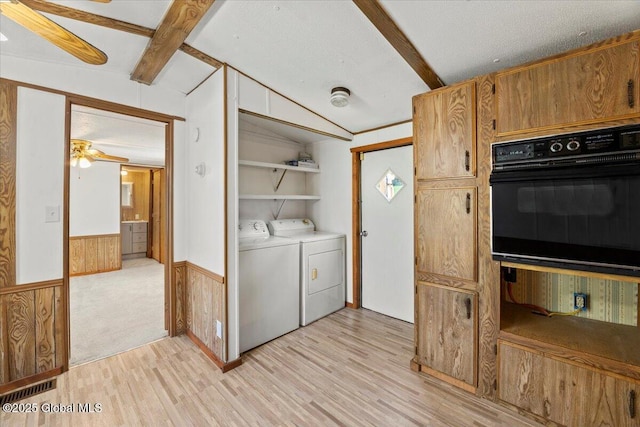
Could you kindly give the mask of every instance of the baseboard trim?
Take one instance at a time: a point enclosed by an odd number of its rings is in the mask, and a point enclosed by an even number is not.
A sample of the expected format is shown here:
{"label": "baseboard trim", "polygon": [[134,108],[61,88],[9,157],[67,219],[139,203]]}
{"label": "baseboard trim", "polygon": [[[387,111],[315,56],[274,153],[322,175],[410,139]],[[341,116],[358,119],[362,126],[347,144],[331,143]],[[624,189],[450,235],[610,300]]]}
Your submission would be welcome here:
{"label": "baseboard trim", "polygon": [[230,362],[226,363],[219,359],[217,355],[202,342],[197,336],[193,334],[191,330],[186,329],[185,333],[200,349],[206,356],[210,358],[217,367],[224,373],[229,371],[241,365],[243,360],[240,358]]}
{"label": "baseboard trim", "polygon": [[358,308],[355,304],[350,302],[346,302],[345,305],[345,307],[353,309],[358,309]]}
{"label": "baseboard trim", "polygon": [[13,391],[32,384],[55,377],[63,373],[63,367],[58,367],[51,370],[43,372],[30,376],[26,377],[1,385],[0,386],[0,395],[2,395]]}

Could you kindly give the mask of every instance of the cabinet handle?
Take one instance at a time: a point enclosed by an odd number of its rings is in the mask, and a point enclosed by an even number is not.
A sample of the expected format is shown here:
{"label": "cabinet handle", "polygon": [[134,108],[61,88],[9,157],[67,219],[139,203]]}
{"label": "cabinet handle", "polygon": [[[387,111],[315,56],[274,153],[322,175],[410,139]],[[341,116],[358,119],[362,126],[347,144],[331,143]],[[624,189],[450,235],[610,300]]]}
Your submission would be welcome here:
{"label": "cabinet handle", "polygon": [[635,103],[634,98],[634,82],[633,80],[629,80],[627,84],[628,100],[628,104],[630,108],[634,108]]}
{"label": "cabinet handle", "polygon": [[471,319],[471,311],[472,303],[470,298],[467,298],[465,301],[467,319]]}
{"label": "cabinet handle", "polygon": [[470,170],[470,154],[469,150],[466,150],[465,153],[465,170],[468,171]]}
{"label": "cabinet handle", "polygon": [[636,394],[634,390],[629,391],[629,405],[628,410],[629,408],[629,415],[631,419],[635,418],[635,406]]}
{"label": "cabinet handle", "polygon": [[470,193],[467,193],[466,196],[466,213],[469,214],[470,214],[471,210],[471,197]]}

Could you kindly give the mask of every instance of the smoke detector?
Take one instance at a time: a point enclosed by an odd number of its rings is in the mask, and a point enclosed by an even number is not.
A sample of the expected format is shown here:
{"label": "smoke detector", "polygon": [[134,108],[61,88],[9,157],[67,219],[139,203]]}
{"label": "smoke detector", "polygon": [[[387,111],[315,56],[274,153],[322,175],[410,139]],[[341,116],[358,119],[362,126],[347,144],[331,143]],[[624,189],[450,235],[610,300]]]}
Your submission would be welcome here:
{"label": "smoke detector", "polygon": [[333,106],[338,107],[345,107],[349,102],[350,90],[344,87],[336,87],[331,90],[331,94],[330,101]]}

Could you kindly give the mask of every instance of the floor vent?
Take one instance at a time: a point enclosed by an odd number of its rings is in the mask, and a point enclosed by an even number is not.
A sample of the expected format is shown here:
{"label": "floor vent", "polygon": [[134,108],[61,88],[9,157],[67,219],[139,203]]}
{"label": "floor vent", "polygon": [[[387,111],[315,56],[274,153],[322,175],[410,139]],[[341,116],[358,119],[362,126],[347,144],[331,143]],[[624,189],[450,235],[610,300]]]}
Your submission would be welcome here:
{"label": "floor vent", "polygon": [[31,397],[36,395],[56,388],[56,380],[52,379],[35,385],[0,396],[0,406],[5,404],[14,402]]}

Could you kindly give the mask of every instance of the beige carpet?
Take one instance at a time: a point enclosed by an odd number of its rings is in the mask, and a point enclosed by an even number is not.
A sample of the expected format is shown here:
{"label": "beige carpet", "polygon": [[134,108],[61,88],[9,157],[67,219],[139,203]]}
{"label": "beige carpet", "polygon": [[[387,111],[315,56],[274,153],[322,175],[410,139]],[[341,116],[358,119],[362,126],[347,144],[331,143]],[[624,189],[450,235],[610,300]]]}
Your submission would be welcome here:
{"label": "beige carpet", "polygon": [[71,365],[76,365],[110,356],[145,344],[167,336],[164,326],[164,266],[149,258],[124,260],[122,270],[106,273],[75,277],[70,280]]}

